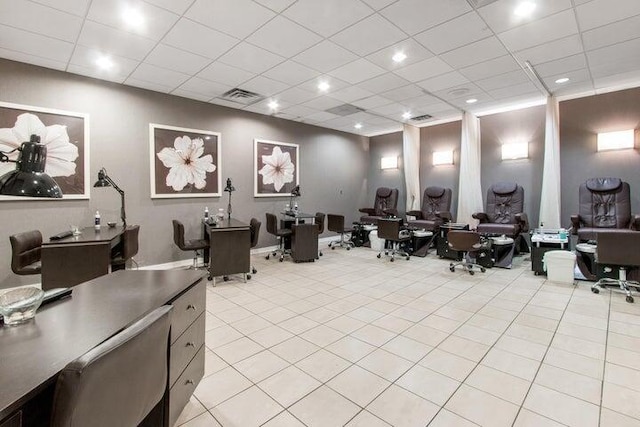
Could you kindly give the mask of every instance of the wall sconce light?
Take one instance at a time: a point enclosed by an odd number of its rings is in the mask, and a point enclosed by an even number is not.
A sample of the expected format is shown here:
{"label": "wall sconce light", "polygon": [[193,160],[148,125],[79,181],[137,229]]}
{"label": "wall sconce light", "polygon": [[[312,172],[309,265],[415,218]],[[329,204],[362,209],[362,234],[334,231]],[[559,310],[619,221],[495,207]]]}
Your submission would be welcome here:
{"label": "wall sconce light", "polygon": [[510,143],[502,145],[502,152],[501,156],[502,160],[512,160],[519,159],[528,158],[528,142],[521,142],[519,143]]}
{"label": "wall sconce light", "polygon": [[453,153],[452,149],[447,151],[439,151],[433,152],[433,158],[432,163],[434,166],[441,165],[454,165]]}
{"label": "wall sconce light", "polygon": [[382,170],[389,169],[397,169],[398,167],[398,159],[397,155],[392,157],[382,157],[381,160],[380,165]]}
{"label": "wall sconce light", "polygon": [[629,130],[619,131],[614,132],[598,133],[597,136],[597,152],[603,151],[626,149],[630,149],[634,148],[634,129]]}

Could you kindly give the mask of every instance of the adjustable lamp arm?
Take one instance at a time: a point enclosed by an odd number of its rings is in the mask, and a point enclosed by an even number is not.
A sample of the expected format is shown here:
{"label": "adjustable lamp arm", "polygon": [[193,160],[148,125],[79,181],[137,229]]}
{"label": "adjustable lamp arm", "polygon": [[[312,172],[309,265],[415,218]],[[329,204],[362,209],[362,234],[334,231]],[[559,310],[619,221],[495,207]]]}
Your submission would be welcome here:
{"label": "adjustable lamp arm", "polygon": [[107,173],[106,169],[102,168],[99,172],[99,180],[103,179],[109,183],[121,196],[121,208],[120,213],[124,228],[127,224],[126,222],[125,199],[125,192],[111,179]]}

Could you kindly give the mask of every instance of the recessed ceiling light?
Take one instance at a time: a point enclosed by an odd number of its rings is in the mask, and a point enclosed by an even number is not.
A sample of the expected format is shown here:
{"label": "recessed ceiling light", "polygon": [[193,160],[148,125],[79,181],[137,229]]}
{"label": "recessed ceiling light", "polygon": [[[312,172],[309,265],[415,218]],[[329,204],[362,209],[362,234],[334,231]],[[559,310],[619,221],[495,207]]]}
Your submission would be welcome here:
{"label": "recessed ceiling light", "polygon": [[568,82],[570,79],[566,77],[562,78],[560,78],[555,81],[556,84],[562,84]]}
{"label": "recessed ceiling light", "polygon": [[467,99],[466,102],[468,104],[472,104],[477,102],[478,100],[475,98],[470,98],[472,99]]}
{"label": "recessed ceiling light", "polygon": [[531,1],[522,1],[514,10],[514,15],[524,18],[528,17],[532,14],[536,7],[535,3]]}
{"label": "recessed ceiling light", "polygon": [[408,119],[411,118],[411,113],[409,112],[404,112],[402,116],[404,119]]}
{"label": "recessed ceiling light", "polygon": [[406,59],[407,57],[407,56],[404,52],[400,51],[400,52],[395,53],[392,58],[394,62],[399,63],[400,63]]}
{"label": "recessed ceiling light", "polygon": [[268,107],[273,110],[277,109],[279,105],[277,101],[273,100],[268,103]]}
{"label": "recessed ceiling light", "polygon": [[321,81],[317,86],[320,91],[324,92],[328,91],[330,87],[329,83],[325,81]]}
{"label": "recessed ceiling light", "polygon": [[113,61],[107,56],[100,56],[95,62],[98,67],[104,70],[107,70],[113,67]]}
{"label": "recessed ceiling light", "polygon": [[129,7],[123,10],[122,17],[123,21],[129,26],[133,28],[139,28],[143,26],[145,22],[145,19],[143,15],[140,10],[135,8]]}
{"label": "recessed ceiling light", "polygon": [[356,123],[354,126],[354,128],[359,129],[360,129],[364,126],[360,123]]}

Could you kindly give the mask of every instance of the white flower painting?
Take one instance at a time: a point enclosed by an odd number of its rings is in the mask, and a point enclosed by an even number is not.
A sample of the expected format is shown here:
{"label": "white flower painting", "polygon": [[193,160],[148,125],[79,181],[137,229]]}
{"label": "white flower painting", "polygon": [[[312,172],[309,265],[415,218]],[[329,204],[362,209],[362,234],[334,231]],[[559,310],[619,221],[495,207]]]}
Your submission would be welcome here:
{"label": "white flower painting", "polygon": [[[22,143],[29,141],[31,135],[39,135],[41,144],[47,147],[47,158],[45,168],[45,172],[56,180],[66,198],[88,198],[88,150],[88,115],[5,103],[0,103],[0,151],[8,152],[21,147]],[[15,163],[0,163],[0,176],[15,169]],[[20,152],[17,150],[7,156],[12,160],[17,160]]]}
{"label": "white flower painting", "polygon": [[220,195],[220,169],[219,165],[220,141],[220,134],[213,132],[151,124],[150,129],[151,163],[151,179],[152,197],[157,198],[188,197],[208,197]]}
{"label": "white flower painting", "polygon": [[299,184],[298,151],[298,145],[281,142],[269,141],[256,139],[254,142],[255,160],[254,179],[254,197],[263,197],[288,196],[293,188]]}

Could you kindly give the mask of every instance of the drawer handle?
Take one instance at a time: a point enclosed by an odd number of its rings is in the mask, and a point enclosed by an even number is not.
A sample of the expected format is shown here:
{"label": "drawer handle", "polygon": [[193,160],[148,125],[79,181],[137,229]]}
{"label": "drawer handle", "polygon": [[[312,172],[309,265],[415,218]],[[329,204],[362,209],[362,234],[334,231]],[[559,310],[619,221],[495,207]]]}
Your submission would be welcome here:
{"label": "drawer handle", "polygon": [[186,347],[195,347],[195,344],[192,342],[187,342],[186,345]]}
{"label": "drawer handle", "polygon": [[187,310],[191,310],[190,309],[195,311],[196,309],[195,305],[191,304],[190,303],[187,307]]}
{"label": "drawer handle", "polygon": [[185,385],[192,385],[195,383],[192,380],[188,379],[187,381],[186,379]]}

